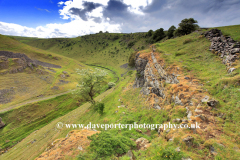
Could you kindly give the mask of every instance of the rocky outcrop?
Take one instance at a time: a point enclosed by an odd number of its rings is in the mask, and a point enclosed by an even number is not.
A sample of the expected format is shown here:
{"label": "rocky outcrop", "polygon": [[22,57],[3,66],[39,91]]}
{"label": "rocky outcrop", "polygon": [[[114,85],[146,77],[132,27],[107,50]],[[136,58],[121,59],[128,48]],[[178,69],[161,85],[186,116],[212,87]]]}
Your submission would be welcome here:
{"label": "rocky outcrop", "polygon": [[[69,132],[65,138],[58,139],[51,143],[43,153],[37,158],[35,160],[57,159],[65,159],[66,156],[73,157],[73,158],[77,156],[79,153],[80,152],[84,152],[90,144],[91,141],[87,138],[87,137],[97,133],[99,133],[99,131],[88,130],[84,129],[85,130],[74,130]],[[30,148],[32,144],[29,144]]]}
{"label": "rocky outcrop", "polygon": [[236,69],[232,68],[231,68],[233,61],[234,63],[236,59],[239,59],[240,47],[240,42],[238,42],[234,41],[231,37],[227,36],[225,37],[220,30],[216,29],[213,29],[205,33],[205,37],[209,39],[212,42],[209,50],[214,52],[215,51],[222,59],[224,64],[227,65],[228,68],[227,69],[229,73],[230,73]]}
{"label": "rocky outcrop", "polygon": [[[142,94],[147,95],[151,95],[154,100],[153,104],[152,104],[154,109],[159,109],[160,111],[161,107],[159,104],[159,102],[166,98],[166,90],[164,86],[164,84],[175,84],[179,83],[179,82],[176,75],[175,77],[175,74],[171,73],[170,74],[164,70],[164,65],[159,63],[159,61],[156,57],[157,53],[151,52],[153,53],[143,54],[138,53],[136,56],[135,61],[135,67],[137,71],[135,82],[133,86],[133,87],[138,88],[142,87],[141,92]],[[160,100],[157,98],[158,96]]]}
{"label": "rocky outcrop", "polygon": [[151,145],[147,139],[143,138],[139,138],[136,140],[137,148],[140,150],[145,150]]}
{"label": "rocky outcrop", "polygon": [[37,60],[33,60],[29,58],[29,57],[24,54],[20,53],[16,53],[5,51],[0,51],[0,56],[3,56],[9,58],[17,58],[22,60],[26,62],[29,67],[35,66],[37,67],[39,65],[45,67],[57,68],[61,68],[61,66],[48,63],[39,61]]}

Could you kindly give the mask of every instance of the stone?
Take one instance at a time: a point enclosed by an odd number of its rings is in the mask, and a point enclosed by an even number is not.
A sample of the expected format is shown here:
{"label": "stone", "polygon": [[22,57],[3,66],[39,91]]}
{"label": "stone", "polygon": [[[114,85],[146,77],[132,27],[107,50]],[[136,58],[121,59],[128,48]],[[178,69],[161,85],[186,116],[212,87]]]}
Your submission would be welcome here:
{"label": "stone", "polygon": [[172,120],[174,121],[173,122],[181,123],[183,121],[181,119],[177,118]]}
{"label": "stone", "polygon": [[181,160],[193,160],[190,158],[181,158]]}
{"label": "stone", "polygon": [[169,129],[165,131],[167,132],[165,133],[169,133],[171,130],[172,129]]}
{"label": "stone", "polygon": [[184,79],[189,80],[191,78],[187,77],[184,77]]}
{"label": "stone", "polygon": [[219,102],[215,100],[212,100],[207,102],[208,106],[212,107],[216,107],[219,103]]}
{"label": "stone", "polygon": [[178,153],[179,152],[181,151],[180,148],[180,147],[178,147],[175,149]]}
{"label": "stone", "polygon": [[215,155],[219,154],[216,152],[214,147],[212,146],[210,146],[210,153],[214,155]]}
{"label": "stone", "polygon": [[80,146],[79,145],[77,149],[82,151],[84,149]]}
{"label": "stone", "polygon": [[61,72],[64,74],[68,74],[69,73],[65,71]]}
{"label": "stone", "polygon": [[127,106],[123,105],[119,105],[121,106],[118,106],[118,108],[125,108]]}
{"label": "stone", "polygon": [[196,108],[195,111],[197,113],[202,113],[203,111]]}
{"label": "stone", "polygon": [[210,97],[206,96],[200,101],[202,102],[206,102],[210,99],[208,98]]}
{"label": "stone", "polygon": [[178,105],[183,105],[183,104],[179,98],[178,97],[177,95],[175,98],[175,104]]}
{"label": "stone", "polygon": [[187,116],[188,119],[191,120],[190,116],[191,117],[192,116],[192,112],[190,110]]}
{"label": "stone", "polygon": [[60,75],[61,78],[65,78],[66,76],[63,74]]}
{"label": "stone", "polygon": [[137,132],[142,133],[142,131],[138,129],[136,129]]}
{"label": "stone", "polygon": [[133,152],[130,150],[125,154],[129,157],[129,160],[134,160],[135,159],[134,156]]}
{"label": "stone", "polygon": [[193,144],[194,138],[190,136],[189,136],[185,138],[184,137],[183,142],[185,142],[188,147],[192,146]]}
{"label": "stone", "polygon": [[139,150],[143,150],[147,149],[150,145],[149,141],[145,138],[141,137],[142,138],[138,138],[136,141],[137,147]]}
{"label": "stone", "polygon": [[228,73],[231,73],[235,70],[237,69],[235,68],[230,68],[228,71]]}
{"label": "stone", "polygon": [[157,105],[153,107],[154,109],[161,110],[161,107],[158,105]]}

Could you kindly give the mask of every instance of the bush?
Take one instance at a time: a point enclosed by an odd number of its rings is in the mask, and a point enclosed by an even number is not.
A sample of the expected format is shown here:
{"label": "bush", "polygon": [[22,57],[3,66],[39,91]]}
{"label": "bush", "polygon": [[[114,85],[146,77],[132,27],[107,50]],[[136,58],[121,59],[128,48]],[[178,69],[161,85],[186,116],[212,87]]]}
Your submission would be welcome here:
{"label": "bush", "polygon": [[190,19],[183,19],[181,22],[180,24],[179,22],[179,26],[177,30],[175,30],[174,35],[175,36],[180,36],[189,34],[199,28],[200,27],[196,24],[194,23],[198,23],[197,21],[192,18],[188,18]]}
{"label": "bush", "polygon": [[153,30],[150,30],[147,32],[147,36],[150,37],[153,35]]}
{"label": "bush", "polygon": [[132,41],[128,43],[128,48],[130,48],[134,46],[135,42],[136,41]]}
{"label": "bush", "polygon": [[98,102],[93,105],[94,110],[98,112],[99,114],[103,114],[104,109],[105,107],[104,103],[100,103]]}
{"label": "bush", "polygon": [[122,155],[132,148],[136,148],[136,144],[134,142],[127,138],[122,136],[116,136],[111,134],[107,132],[101,132],[100,134],[96,133],[98,134],[93,135],[90,137],[87,138],[91,140],[90,146],[90,150],[94,153],[95,153],[96,158],[105,158],[114,155],[118,156]]}
{"label": "bush", "polygon": [[176,28],[173,24],[168,30],[167,35],[169,39],[173,37],[175,35],[173,34],[176,29]]}
{"label": "bush", "polygon": [[114,82],[109,82],[108,85],[109,90],[110,89],[116,85]]}
{"label": "bush", "polygon": [[164,29],[163,28],[159,28],[161,29],[157,29],[154,33],[153,36],[153,40],[156,42],[162,40],[165,36]]}
{"label": "bush", "polygon": [[168,160],[181,160],[182,156],[183,158],[183,153],[181,151],[179,152],[176,151],[175,148],[171,147],[166,147],[168,148],[160,148],[160,150],[157,150],[157,152],[153,158],[155,159]]}

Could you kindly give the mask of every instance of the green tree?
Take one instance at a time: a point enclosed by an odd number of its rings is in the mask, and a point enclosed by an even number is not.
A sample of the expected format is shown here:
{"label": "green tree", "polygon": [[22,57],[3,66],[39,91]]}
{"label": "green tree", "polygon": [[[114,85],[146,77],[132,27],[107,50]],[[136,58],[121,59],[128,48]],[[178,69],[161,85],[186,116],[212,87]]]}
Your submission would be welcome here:
{"label": "green tree", "polygon": [[176,28],[173,24],[168,30],[167,35],[169,39],[173,37],[174,35],[173,34],[176,29]]}
{"label": "green tree", "polygon": [[184,19],[180,22],[182,23],[179,23],[179,26],[177,30],[175,30],[174,35],[177,36],[185,35],[189,34],[199,28],[199,26],[195,23],[198,23],[198,21],[192,18],[186,19],[188,18]]}
{"label": "green tree", "polygon": [[94,70],[90,69],[83,69],[81,70],[77,69],[77,73],[82,76],[78,83],[77,88],[73,93],[79,95],[80,95],[87,101],[88,101],[94,105],[95,103],[94,96],[99,93],[101,92],[102,86],[105,81],[107,74],[108,73],[103,70],[97,69]]}
{"label": "green tree", "polygon": [[150,30],[147,32],[147,36],[150,37],[153,35],[153,30]]}
{"label": "green tree", "polygon": [[159,41],[165,37],[164,29],[163,28],[159,28],[161,29],[158,29],[154,32],[153,37],[153,38],[155,41],[155,42]]}

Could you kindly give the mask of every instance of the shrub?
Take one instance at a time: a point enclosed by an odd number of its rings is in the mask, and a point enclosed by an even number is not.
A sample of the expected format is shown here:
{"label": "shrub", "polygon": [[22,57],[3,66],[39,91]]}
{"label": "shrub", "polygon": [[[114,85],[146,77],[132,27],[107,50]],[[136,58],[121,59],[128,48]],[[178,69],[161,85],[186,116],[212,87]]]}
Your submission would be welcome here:
{"label": "shrub", "polygon": [[131,69],[129,72],[128,70],[128,75],[131,76],[133,72]]}
{"label": "shrub", "polygon": [[99,114],[103,114],[104,109],[105,107],[104,103],[100,103],[98,102],[94,104],[93,105],[94,110],[98,112]]}
{"label": "shrub", "polygon": [[162,40],[165,36],[164,29],[163,28],[159,28],[161,29],[157,29],[155,32],[154,31],[153,38],[155,41],[156,42]]}
{"label": "shrub", "polygon": [[128,43],[128,48],[130,48],[134,46],[135,42],[136,41],[132,41]]}
{"label": "shrub", "polygon": [[114,82],[109,82],[108,85],[109,90],[110,89],[116,85]]}
{"label": "shrub", "polygon": [[173,34],[176,29],[176,28],[173,24],[168,30],[167,35],[169,39],[173,37],[174,35]]}
{"label": "shrub", "polygon": [[153,35],[153,30],[150,30],[147,32],[147,36],[150,37]]}
{"label": "shrub", "polygon": [[182,156],[183,158],[183,153],[181,151],[179,152],[176,151],[174,147],[169,147],[165,148],[161,148],[158,150],[157,151],[157,152],[153,158],[155,159],[168,160],[181,160]]}
{"label": "shrub", "polygon": [[114,155],[118,156],[122,155],[132,148],[136,148],[136,144],[134,142],[127,138],[122,136],[116,136],[111,134],[107,132],[101,132],[100,134],[96,133],[98,134],[93,135],[90,137],[88,137],[88,139],[92,140],[90,144],[90,150],[94,153],[95,153],[96,158],[105,158]]}

